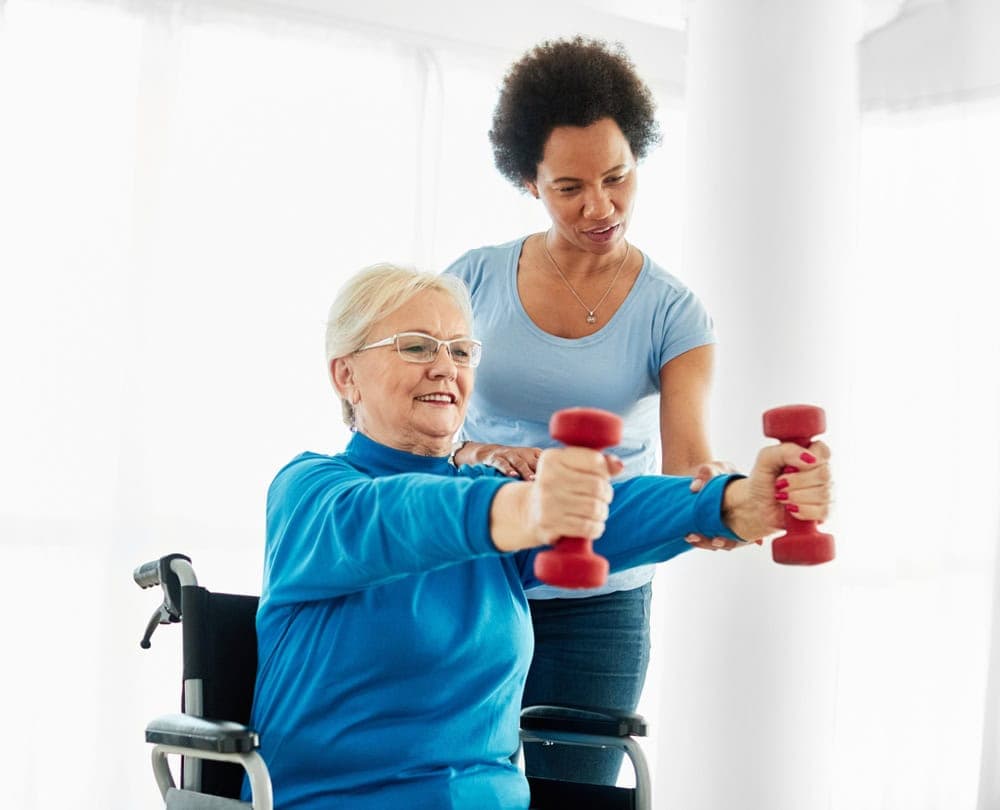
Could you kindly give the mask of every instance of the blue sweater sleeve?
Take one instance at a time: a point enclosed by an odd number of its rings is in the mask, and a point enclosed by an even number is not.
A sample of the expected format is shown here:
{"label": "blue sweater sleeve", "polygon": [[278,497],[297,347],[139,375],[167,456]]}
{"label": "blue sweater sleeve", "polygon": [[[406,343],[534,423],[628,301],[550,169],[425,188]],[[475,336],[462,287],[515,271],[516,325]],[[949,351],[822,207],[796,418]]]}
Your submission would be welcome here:
{"label": "blue sweater sleeve", "polygon": [[[727,484],[742,475],[718,476],[712,479],[697,493],[689,492],[692,478],[654,475],[636,477],[613,485],[614,493],[604,535],[593,543],[595,551],[608,559],[612,572],[668,560],[692,548],[684,537],[691,533],[742,540],[723,523],[721,515],[723,493]],[[533,574],[533,557],[545,549],[534,549],[520,555],[519,563],[522,581],[526,588],[541,584]]]}
{"label": "blue sweater sleeve", "polygon": [[510,479],[487,477],[447,477],[418,473],[371,478],[337,458],[313,457],[293,461],[278,474],[268,492],[264,598],[276,605],[335,597],[391,581],[405,575],[427,571],[481,556],[500,554],[489,536],[489,512],[495,492]]}

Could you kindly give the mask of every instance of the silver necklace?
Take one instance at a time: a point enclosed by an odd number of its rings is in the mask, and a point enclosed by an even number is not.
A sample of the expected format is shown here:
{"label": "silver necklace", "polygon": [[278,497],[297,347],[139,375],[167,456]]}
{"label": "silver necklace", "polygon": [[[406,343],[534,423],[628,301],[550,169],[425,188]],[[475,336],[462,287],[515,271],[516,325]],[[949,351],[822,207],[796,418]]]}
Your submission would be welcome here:
{"label": "silver necklace", "polygon": [[588,324],[595,324],[597,319],[595,313],[608,296],[615,285],[622,271],[630,252],[630,244],[626,241],[626,252],[609,286],[593,308],[588,307],[571,284],[547,248],[547,238],[549,231],[543,237],[543,249],[549,260],[564,283],[572,294],[585,310],[587,314],[586,320]]}

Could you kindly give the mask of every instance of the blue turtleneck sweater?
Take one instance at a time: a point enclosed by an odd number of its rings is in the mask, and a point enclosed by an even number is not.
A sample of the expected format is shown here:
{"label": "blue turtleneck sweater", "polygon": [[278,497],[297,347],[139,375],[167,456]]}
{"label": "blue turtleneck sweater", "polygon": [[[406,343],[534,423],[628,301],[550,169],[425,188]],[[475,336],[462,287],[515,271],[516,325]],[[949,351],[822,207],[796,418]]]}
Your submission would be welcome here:
{"label": "blue turtleneck sweater", "polygon": [[[278,473],[268,492],[264,584],[257,620],[259,664],[252,720],[272,776],[276,806],[286,810],[325,810],[342,804],[354,810],[425,809],[524,810],[528,805],[527,782],[509,760],[517,748],[520,696],[532,653],[531,625],[524,588],[539,584],[532,572],[535,550],[504,554],[496,550],[489,535],[489,510],[496,491],[512,481],[485,467],[453,467],[443,458],[414,456],[355,433],[344,453],[333,456],[300,454]],[[690,548],[685,533],[735,537],[720,521],[721,496],[728,477],[715,478],[698,494],[689,493],[690,479],[649,475],[617,484],[606,531],[596,546],[616,570],[668,559]]]}

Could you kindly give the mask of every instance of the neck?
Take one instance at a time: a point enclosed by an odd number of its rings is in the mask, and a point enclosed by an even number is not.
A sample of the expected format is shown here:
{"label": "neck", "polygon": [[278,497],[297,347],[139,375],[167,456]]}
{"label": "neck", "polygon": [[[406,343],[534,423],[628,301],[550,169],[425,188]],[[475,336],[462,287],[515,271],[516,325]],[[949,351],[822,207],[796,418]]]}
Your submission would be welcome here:
{"label": "neck", "polygon": [[560,270],[567,276],[573,278],[583,278],[616,273],[622,265],[629,251],[628,241],[623,238],[611,253],[597,254],[578,248],[559,237],[551,230],[540,234],[542,247],[557,264]]}
{"label": "neck", "polygon": [[451,454],[452,436],[441,437],[398,435],[385,435],[379,431],[373,430],[361,424],[357,424],[355,430],[373,441],[388,447],[415,455],[431,457],[447,457]]}

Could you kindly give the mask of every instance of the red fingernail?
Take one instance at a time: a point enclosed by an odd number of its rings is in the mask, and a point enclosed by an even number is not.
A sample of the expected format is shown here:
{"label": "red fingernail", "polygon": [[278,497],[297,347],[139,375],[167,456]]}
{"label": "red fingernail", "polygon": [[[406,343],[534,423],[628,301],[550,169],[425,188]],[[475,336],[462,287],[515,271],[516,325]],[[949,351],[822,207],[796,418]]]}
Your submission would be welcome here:
{"label": "red fingernail", "polygon": [[761,545],[762,545],[763,541],[762,539],[756,539],[758,540],[754,541],[756,544]]}
{"label": "red fingernail", "polygon": [[785,479],[778,479],[775,484],[776,490],[781,490],[789,486],[789,482]]}
{"label": "red fingernail", "polygon": [[799,512],[799,507],[794,504],[785,504],[784,507],[787,512]]}
{"label": "red fingernail", "polygon": [[809,464],[816,463],[816,457],[806,451],[799,455],[801,460]]}
{"label": "red fingernail", "polygon": [[783,491],[777,491],[775,494],[776,499],[781,500],[788,500],[788,493]]}
{"label": "red fingernail", "polygon": [[800,470],[796,467],[789,465],[784,467],[783,472],[784,474],[795,473]]}

